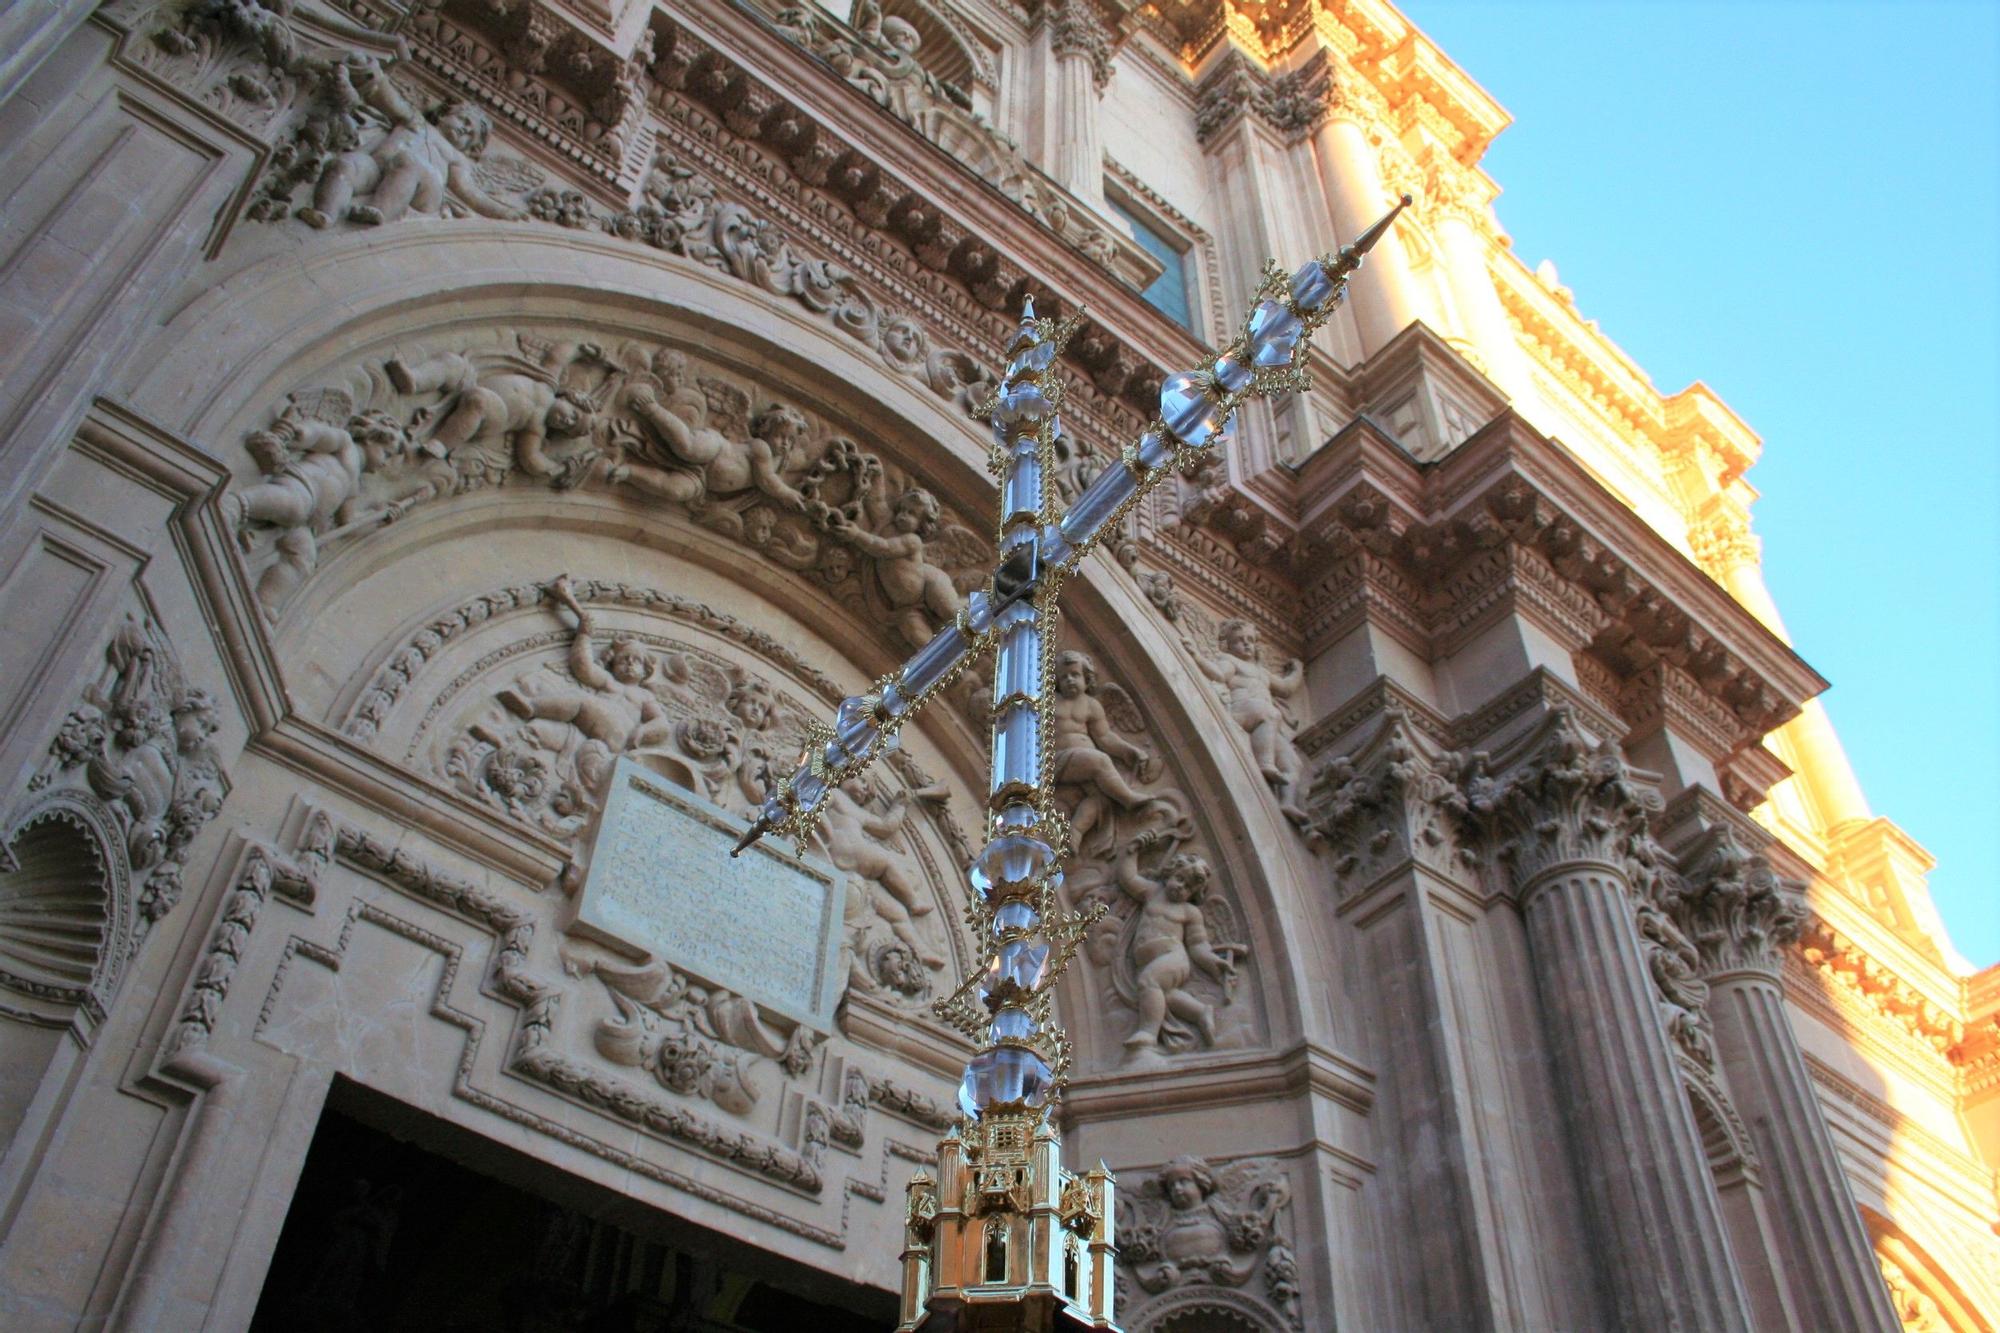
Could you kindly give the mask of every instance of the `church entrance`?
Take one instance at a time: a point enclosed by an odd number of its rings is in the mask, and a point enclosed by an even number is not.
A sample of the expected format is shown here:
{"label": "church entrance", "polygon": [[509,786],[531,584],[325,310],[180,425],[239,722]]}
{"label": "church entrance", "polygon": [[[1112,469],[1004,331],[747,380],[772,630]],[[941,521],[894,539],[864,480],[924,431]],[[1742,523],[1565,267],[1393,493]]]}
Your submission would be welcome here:
{"label": "church entrance", "polygon": [[252,1322],[253,1333],[393,1333],[403,1330],[490,1330],[496,1333],[781,1333],[879,1333],[897,1317],[894,1295],[854,1286],[624,1199],[351,1084],[338,1083],[317,1128]]}

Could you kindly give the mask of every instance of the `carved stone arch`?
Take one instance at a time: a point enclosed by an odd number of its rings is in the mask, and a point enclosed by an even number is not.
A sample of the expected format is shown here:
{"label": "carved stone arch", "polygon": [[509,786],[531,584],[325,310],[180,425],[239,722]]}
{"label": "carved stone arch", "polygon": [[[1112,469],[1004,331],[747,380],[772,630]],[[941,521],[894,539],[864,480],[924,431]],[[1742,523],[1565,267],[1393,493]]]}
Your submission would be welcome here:
{"label": "carved stone arch", "polygon": [[1287,1333],[1291,1325],[1265,1302],[1251,1293],[1210,1286],[1194,1286],[1177,1289],[1143,1303],[1123,1320],[1130,1333]]}
{"label": "carved stone arch", "polygon": [[[252,481],[241,441],[279,416],[287,395],[344,390],[360,409],[390,356],[435,350],[469,331],[558,325],[609,348],[628,338],[651,338],[754,369],[755,381],[792,404],[808,403],[830,428],[852,435],[934,491],[943,510],[982,530],[991,495],[983,437],[959,416],[951,394],[887,361],[877,348],[803,305],[712,268],[591,233],[566,233],[466,220],[443,227],[322,236],[307,249],[258,259],[195,299],[170,324],[133,391],[169,414],[169,423],[239,465],[239,485]],[[542,478],[530,489],[516,479],[418,508],[330,556],[282,618],[275,638],[289,678],[320,669],[305,645],[307,626],[348,634],[331,602],[390,567],[391,559],[430,544],[438,559],[402,567],[426,574],[450,567],[439,540],[513,513],[545,524],[551,544],[574,530],[624,531],[660,551],[699,556],[711,568],[731,563],[730,546],[694,525],[654,523],[643,507],[586,486],[562,491]],[[1278,979],[1303,965],[1271,926],[1290,905],[1269,900],[1311,881],[1311,861],[1294,831],[1271,808],[1250,758],[1226,746],[1198,756],[1217,875],[1256,901],[1239,898],[1264,975],[1258,982],[1268,1026],[1290,1037],[1303,1024],[1283,1008],[1322,989],[1306,976]],[[1147,640],[1130,658],[1173,662],[1178,653],[1128,579],[1106,562],[1066,598],[1078,624],[1117,653],[1133,631]],[[1197,752],[1202,735],[1232,733],[1218,699],[1185,671],[1147,667],[1136,678],[1160,717],[1172,717],[1174,747]],[[857,685],[895,664],[906,646],[822,603],[812,622],[854,667]],[[308,715],[333,716],[353,704],[339,689],[362,688],[358,669],[331,670],[332,682],[286,684]],[[954,721],[939,737],[960,780],[975,785],[984,767],[983,740]],[[553,550],[550,559],[513,577],[455,583],[466,597],[498,584],[547,579],[570,561]],[[277,335],[234,315],[239,303],[298,312]],[[797,577],[740,559],[733,564],[760,589],[799,585]],[[394,636],[383,626],[357,637],[376,647]]]}
{"label": "carved stone arch", "polygon": [[1982,1311],[1981,1297],[1952,1276],[1928,1248],[1891,1220],[1864,1205],[1861,1217],[1891,1296],[1891,1306],[1907,1333],[1992,1333],[1996,1326],[1990,1315]]}
{"label": "carved stone arch", "polygon": [[6,835],[4,860],[0,860],[0,985],[33,1016],[58,1022],[79,1010],[91,1025],[102,1018],[137,942],[138,930],[128,867],[111,813],[88,791],[62,790],[41,797],[16,814]]}

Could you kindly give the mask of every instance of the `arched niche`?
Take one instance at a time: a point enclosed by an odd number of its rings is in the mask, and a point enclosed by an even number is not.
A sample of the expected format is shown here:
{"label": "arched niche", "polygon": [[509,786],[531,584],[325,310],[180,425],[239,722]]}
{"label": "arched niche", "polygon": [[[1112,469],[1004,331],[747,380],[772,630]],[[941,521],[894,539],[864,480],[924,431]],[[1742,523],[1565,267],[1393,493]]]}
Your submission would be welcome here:
{"label": "arched niche", "polygon": [[103,1017],[135,942],[128,870],[107,811],[88,793],[68,791],[34,801],[15,816],[6,834],[0,865],[0,1154],[12,1140],[54,1061],[85,1046]]}
{"label": "arched niche", "polygon": [[[411,395],[391,372],[458,351],[488,370],[559,344],[593,347],[621,366],[631,345],[676,352],[752,393],[751,415],[769,400],[811,415],[810,439],[849,438],[907,485],[921,485],[965,531],[983,530],[991,493],[982,437],[922,375],[896,371],[881,352],[781,298],[733,282],[717,271],[598,239],[479,223],[385,231],[372,245],[344,237],[300,255],[253,264],[194,301],[170,324],[157,361],[132,390],[237,470],[236,492],[258,483],[242,441],[294,409],[297,414],[412,410]],[[365,523],[320,546],[313,567],[273,608],[272,634],[293,704],[306,715],[346,727],[392,657],[407,651],[432,619],[502,587],[545,583],[557,574],[678,594],[689,586],[780,642],[814,639],[828,650],[819,668],[850,690],[894,666],[910,645],[881,605],[696,514],[578,473],[525,477],[514,471],[480,486],[418,499],[391,523]],[[1274,894],[1296,895],[1310,878],[1310,857],[1272,809],[1214,693],[1173,661],[1178,650],[1124,575],[1108,566],[1071,586],[1065,623],[1084,647],[1100,646],[1104,670],[1147,698],[1149,721],[1189,800],[1207,861],[1229,899],[1248,956],[1242,993],[1251,1019],[1235,1050],[1262,1046],[1301,1027],[1292,998],[1325,989],[1302,975],[1275,925]],[[984,785],[984,738],[962,717],[938,716],[923,725],[938,771],[964,792],[963,822],[977,832],[973,795]],[[1083,1068],[1118,1069],[1130,1017],[1092,1011],[1092,994],[1117,992],[1092,980],[1087,962],[1063,999],[1077,1014]],[[576,386],[615,414],[623,386],[600,374]],[[437,376],[410,374],[406,380],[445,411]],[[273,326],[242,318],[245,307],[286,312]],[[514,608],[550,633],[558,626],[547,609]],[[310,298],[336,289],[344,298],[333,305]]]}

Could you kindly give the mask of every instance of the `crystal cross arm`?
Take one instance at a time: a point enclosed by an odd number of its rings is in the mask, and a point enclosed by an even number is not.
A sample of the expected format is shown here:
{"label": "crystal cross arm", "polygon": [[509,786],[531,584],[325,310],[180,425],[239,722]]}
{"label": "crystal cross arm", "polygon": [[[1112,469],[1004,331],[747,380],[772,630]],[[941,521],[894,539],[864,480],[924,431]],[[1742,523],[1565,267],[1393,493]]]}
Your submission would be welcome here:
{"label": "crystal cross arm", "polygon": [[992,648],[994,611],[1007,599],[994,591],[1006,572],[1005,562],[992,584],[971,594],[960,614],[898,668],[863,693],[842,700],[830,725],[810,724],[806,744],[794,773],[768,791],[755,819],[731,853],[737,856],[769,832],[789,835],[804,845],[818,822],[828,789],[862,773],[875,759],[895,748],[899,728],[968,666]]}
{"label": "crystal cross arm", "polygon": [[1174,470],[1191,470],[1226,443],[1224,431],[1236,408],[1248,397],[1282,394],[1307,387],[1305,364],[1310,337],[1342,301],[1348,279],[1412,200],[1406,193],[1394,208],[1348,246],[1311,260],[1290,274],[1271,262],[1238,336],[1205,366],[1170,374],[1162,381],[1158,416],[1149,429],[1121,452],[1122,466],[1107,467],[1081,492],[1053,528],[1043,533],[1038,557],[1050,574],[1058,577],[1069,572],[1137,501],[1164,482]]}
{"label": "crystal cross arm", "polygon": [[[1397,206],[1351,243],[1287,273],[1271,263],[1239,336],[1204,367],[1172,373],[1163,382],[1156,421],[1053,520],[1038,446],[1061,431],[1056,414],[1061,388],[1053,369],[1073,322],[1036,321],[1029,306],[1000,387],[989,405],[995,443],[992,465],[1001,482],[1001,560],[988,586],[972,593],[955,620],[871,691],[843,700],[831,727],[815,724],[794,774],[771,790],[736,850],[740,853],[767,833],[781,832],[806,842],[818,820],[828,789],[861,771],[894,745],[897,729],[970,663],[996,646],[995,620],[1033,595],[1043,601],[1138,500],[1164,482],[1175,468],[1191,469],[1223,443],[1225,426],[1243,400],[1302,388],[1308,339],[1342,300],[1347,280],[1412,199],[1404,194]],[[1030,687],[995,679],[995,722],[1016,692]],[[995,781],[1038,787],[1040,775],[995,773]],[[1019,658],[1039,668],[1047,647],[1038,642]],[[995,739],[996,770],[1005,750],[1026,750]]]}

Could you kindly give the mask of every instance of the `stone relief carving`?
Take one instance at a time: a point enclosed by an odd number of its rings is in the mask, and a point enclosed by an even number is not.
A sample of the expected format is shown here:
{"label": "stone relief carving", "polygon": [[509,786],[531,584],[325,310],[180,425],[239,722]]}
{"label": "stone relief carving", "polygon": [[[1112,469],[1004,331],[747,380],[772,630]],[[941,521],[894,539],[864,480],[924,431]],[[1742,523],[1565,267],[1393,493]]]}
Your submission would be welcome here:
{"label": "stone relief carving", "polygon": [[1236,1045],[1249,1039],[1251,1019],[1238,999],[1239,963],[1248,952],[1239,910],[1220,887],[1209,861],[1198,849],[1189,800],[1182,792],[1163,784],[1142,716],[1125,690],[1101,677],[1089,654],[1071,649],[1058,655],[1053,675],[1056,696],[1048,740],[1053,786],[1075,850],[1066,890],[1079,905],[1102,904],[1107,910],[1085,941],[1092,962],[1108,971],[1124,1025],[1120,1038],[1128,1061],[1140,1063],[1201,1048]]}
{"label": "stone relief carving", "polygon": [[[182,893],[181,870],[191,841],[219,812],[229,786],[211,739],[219,727],[215,702],[208,692],[188,681],[164,633],[151,619],[128,613],[106,647],[101,671],[61,723],[17,813],[13,837],[47,852],[69,846],[73,854],[33,861],[0,847],[0,871],[6,871],[0,913],[0,979],[90,986],[108,991],[152,925],[174,908]],[[67,806],[81,839],[21,838]],[[60,914],[95,938],[95,945],[69,938],[51,914]]]}
{"label": "stone relief carving", "polygon": [[[482,110],[460,99],[449,99],[425,112],[375,61],[349,60],[331,68],[322,98],[331,107],[315,132],[323,146],[311,203],[296,210],[298,218],[314,228],[325,228],[342,219],[365,226],[393,223],[410,214],[441,215],[454,200],[482,216],[518,221],[525,211],[489,196],[478,170],[491,134],[491,122]],[[288,174],[300,165],[296,159],[286,167]]]}
{"label": "stone relief carving", "polygon": [[[1206,860],[1196,853],[1175,852],[1162,861],[1152,877],[1138,870],[1139,858],[1161,840],[1157,833],[1148,829],[1118,855],[1116,883],[1136,906],[1123,933],[1123,955],[1131,970],[1130,988],[1138,1016],[1135,1026],[1124,1042],[1128,1060],[1140,1058],[1190,1028],[1201,1045],[1217,1044],[1216,1010],[1233,1002],[1236,982],[1236,959],[1246,951],[1243,945],[1213,942],[1202,900],[1214,875]],[[1209,1004],[1191,985],[1198,973],[1205,973],[1221,987],[1221,1004]]]}
{"label": "stone relief carving", "polygon": [[[1246,1303],[1273,1322],[1301,1328],[1303,1315],[1295,1254],[1284,1234],[1283,1215],[1290,1198],[1290,1184],[1275,1163],[1254,1159],[1220,1163],[1185,1155],[1163,1166],[1155,1175],[1121,1191],[1118,1201],[1120,1303],[1136,1327],[1170,1311],[1198,1309],[1214,1288],[1233,1289],[1226,1294],[1241,1298],[1262,1287],[1263,1299],[1220,1301],[1222,1310],[1242,1309]],[[1133,1284],[1149,1298],[1135,1302],[1128,1290]]]}
{"label": "stone relief carving", "polygon": [[1878,1250],[1875,1256],[1884,1282],[1888,1289],[1892,1308],[1905,1333],[1952,1333],[1954,1326],[1934,1299],[1922,1290],[1902,1265]]}
{"label": "stone relief carving", "polygon": [[224,502],[246,550],[264,609],[274,618],[326,554],[425,504],[522,476],[554,487],[606,490],[669,509],[752,547],[788,568],[812,572],[853,608],[892,625],[906,641],[921,642],[959,610],[961,592],[981,582],[992,561],[987,542],[943,514],[933,494],[849,438],[832,435],[792,405],[755,398],[752,390],[667,348],[633,342],[608,351],[582,338],[523,332],[510,345],[467,345],[422,355],[394,356],[348,371],[345,384],[296,394],[245,443],[263,478],[234,488]]}
{"label": "stone relief carving", "polygon": [[597,1023],[591,1034],[595,1050],[616,1065],[646,1070],[665,1088],[683,1096],[705,1099],[738,1116],[750,1112],[768,1089],[767,1067],[772,1062],[795,1079],[811,1070],[822,1036],[801,1025],[782,1035],[766,1023],[750,1000],[725,990],[702,986],[656,959],[636,968],[591,959],[565,958],[565,971],[573,976],[593,975],[603,984],[614,1004],[614,1015]]}
{"label": "stone relief carving", "polygon": [[369,60],[396,50],[394,40],[368,30],[331,7],[293,0],[268,5],[259,0],[198,0],[185,4],[160,3],[156,0],[120,0],[104,9],[107,19],[135,30],[140,39],[128,48],[125,59],[189,93],[204,105],[251,130],[260,131],[283,122],[313,103],[327,78],[347,59]]}
{"label": "stone relief carving", "polygon": [[1386,867],[1405,857],[1447,874],[1470,857],[1456,837],[1456,822],[1464,813],[1464,799],[1454,778],[1466,761],[1455,752],[1436,753],[1420,741],[1406,711],[1388,706],[1376,733],[1353,756],[1336,755],[1320,768],[1312,781],[1308,802],[1312,830],[1330,850],[1343,901],[1368,888]]}
{"label": "stone relief carving", "polygon": [[1682,888],[1673,905],[1676,921],[1699,954],[1698,963],[1709,973],[1746,969],[1777,975],[1785,947],[1799,936],[1806,916],[1797,891],[1787,889],[1764,856],[1747,851],[1727,826],[1719,826],[1683,857]]}
{"label": "stone relief carving", "polygon": [[[656,1136],[684,1143],[745,1171],[816,1193],[823,1185],[821,1174],[802,1154],[758,1134],[708,1119],[680,1102],[653,1097],[629,1081],[610,1078],[563,1053],[555,1025],[567,991],[530,973],[528,962],[540,913],[519,908],[477,885],[429,865],[406,847],[394,846],[354,826],[340,825],[328,837],[311,844],[316,858],[339,860],[385,880],[401,890],[481,925],[498,936],[491,967],[492,989],[522,1010],[507,1066],[512,1073],[539,1083]],[[533,1116],[472,1086],[461,1074],[454,1093],[586,1149],[594,1140]],[[721,1201],[798,1232],[801,1223],[720,1195]]]}
{"label": "stone relief carving", "polygon": [[1501,861],[1510,866],[1516,886],[1530,886],[1543,871],[1565,862],[1590,860],[1623,865],[1635,833],[1646,829],[1648,817],[1662,807],[1658,792],[1635,779],[1614,739],[1591,743],[1565,708],[1535,754],[1499,778],[1491,776],[1486,753],[1474,753],[1460,778],[1468,816],[1491,840]]}
{"label": "stone relief carving", "polygon": [[[915,27],[899,17],[883,14],[875,0],[859,0],[846,25],[815,5],[789,5],[778,10],[770,20],[774,31],[821,59],[847,82],[946,152],[1093,260],[1108,267],[1119,259],[1113,232],[1028,164],[1016,143],[973,110],[966,92],[928,72],[917,57],[923,40]],[[1109,74],[1108,43],[1099,57],[1082,47],[1101,83]]]}
{"label": "stone relief carving", "polygon": [[[443,725],[431,759],[441,776],[472,798],[566,841],[579,835],[597,809],[616,757],[628,753],[677,784],[735,811],[755,811],[772,783],[787,775],[806,737],[807,708],[752,671],[690,644],[627,630],[603,640],[592,604],[600,600],[646,603],[646,599],[616,596],[615,586],[557,578],[543,588],[549,608],[575,622],[561,660],[545,662],[462,710]],[[855,780],[834,793],[815,848],[848,877],[844,924],[851,985],[913,1011],[927,1000],[948,963],[949,946],[935,908],[941,892],[935,870],[917,859],[913,818],[920,808],[958,855],[965,840],[942,807],[947,792],[904,754],[888,773]],[[511,590],[493,603],[516,609],[534,604],[523,590]],[[516,642],[519,651],[547,650],[552,636],[540,635]],[[392,661],[385,671],[414,675],[422,664]],[[768,1057],[767,1040],[729,1043]],[[360,707],[379,720],[372,689]],[[504,652],[485,661],[494,668],[515,654]],[[435,628],[418,639],[443,646]],[[630,1048],[628,1023],[619,1049]],[[709,621],[727,620],[700,608]]]}
{"label": "stone relief carving", "polygon": [[1309,825],[1297,791],[1302,763],[1293,739],[1299,727],[1284,701],[1298,695],[1304,686],[1303,664],[1292,658],[1275,670],[1263,661],[1259,630],[1248,620],[1229,619],[1217,627],[1214,651],[1183,630],[1182,640],[1201,672],[1215,684],[1232,718],[1248,737],[1254,760],[1275,795],[1286,818],[1302,829]]}
{"label": "stone relief carving", "polygon": [[213,1035],[222,1009],[263,909],[274,892],[308,904],[317,896],[319,879],[334,855],[341,832],[322,811],[310,818],[294,852],[287,854],[260,843],[251,844],[224,901],[204,954],[196,966],[176,1022],[162,1046],[161,1061],[165,1064],[187,1051],[205,1046]]}

